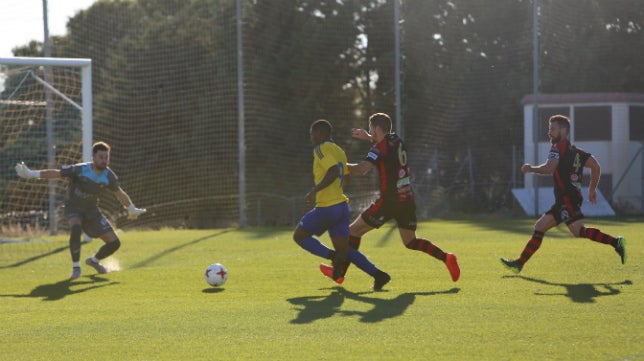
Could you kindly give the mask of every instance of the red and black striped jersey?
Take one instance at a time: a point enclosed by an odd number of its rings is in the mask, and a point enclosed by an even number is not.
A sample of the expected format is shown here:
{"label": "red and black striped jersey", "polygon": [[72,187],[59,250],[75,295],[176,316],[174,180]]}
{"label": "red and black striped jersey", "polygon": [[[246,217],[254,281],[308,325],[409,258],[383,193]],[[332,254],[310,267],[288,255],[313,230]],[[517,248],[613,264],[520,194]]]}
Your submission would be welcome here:
{"label": "red and black striped jersey", "polygon": [[377,168],[380,182],[380,197],[385,200],[400,201],[409,201],[414,199],[414,194],[411,185],[411,173],[408,164],[407,152],[402,140],[397,134],[392,133],[386,135],[383,140],[372,146],[365,159],[370,162]]}
{"label": "red and black striped jersey", "polygon": [[577,197],[579,201],[583,200],[581,189],[584,164],[591,155],[583,150],[573,145],[566,139],[553,144],[548,155],[549,159],[556,159],[559,163],[553,175],[554,185],[554,193],[556,200],[561,200],[565,197]]}

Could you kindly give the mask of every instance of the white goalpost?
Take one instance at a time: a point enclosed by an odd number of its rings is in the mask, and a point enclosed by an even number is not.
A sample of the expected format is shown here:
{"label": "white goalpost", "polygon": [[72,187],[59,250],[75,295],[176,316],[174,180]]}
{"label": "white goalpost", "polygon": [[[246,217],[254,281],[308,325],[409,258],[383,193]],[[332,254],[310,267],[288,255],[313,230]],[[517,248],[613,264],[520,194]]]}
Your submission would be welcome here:
{"label": "white goalpost", "polygon": [[12,230],[29,234],[32,229],[47,230],[51,233],[56,233],[62,217],[58,215],[64,190],[59,182],[26,182],[17,180],[13,171],[15,163],[23,161],[33,169],[57,168],[64,164],[73,164],[82,161],[90,161],[93,129],[92,110],[92,63],[89,59],[13,57],[0,59],[0,165],[3,169],[0,173],[0,237],[11,236]]}
{"label": "white goalpost", "polygon": [[82,101],[80,105],[50,84],[39,78],[37,79],[43,86],[62,98],[81,111],[82,116],[83,152],[83,160],[88,162],[91,158],[92,130],[92,90],[91,59],[57,58],[43,58],[16,57],[12,58],[0,58],[0,67],[7,65],[21,65],[41,67],[50,66],[80,68],[81,72],[81,91]]}

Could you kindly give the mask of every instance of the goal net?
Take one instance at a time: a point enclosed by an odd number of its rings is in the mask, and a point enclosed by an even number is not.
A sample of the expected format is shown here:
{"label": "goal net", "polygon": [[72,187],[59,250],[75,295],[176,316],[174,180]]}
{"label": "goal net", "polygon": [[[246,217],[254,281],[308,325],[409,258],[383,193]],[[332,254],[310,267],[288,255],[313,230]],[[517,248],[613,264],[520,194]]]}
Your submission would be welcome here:
{"label": "goal net", "polygon": [[61,212],[66,183],[54,180],[21,180],[16,175],[14,169],[16,163],[23,162],[32,169],[43,169],[58,168],[62,165],[77,163],[91,158],[92,120],[91,61],[86,59],[17,58],[0,58],[0,164],[3,170],[0,174],[0,238],[32,238],[43,232],[55,233],[60,226],[65,227],[65,219]]}
{"label": "goal net", "polygon": [[[538,13],[532,1],[500,0],[494,2],[472,1],[222,1],[160,1],[153,6],[141,1],[99,2],[69,20],[66,36],[52,40],[54,56],[92,59],[93,139],[111,144],[111,167],[136,205],[149,211],[134,222],[125,219],[121,205],[110,195],[101,200],[101,208],[116,226],[205,228],[238,226],[245,217],[248,226],[293,226],[310,207],[302,198],[312,188],[310,123],[322,117],[334,124],[333,136],[352,162],[363,160],[371,144],[351,139],[351,128],[366,128],[368,116],[376,111],[390,113],[405,141],[412,170],[419,218],[477,213],[523,214],[511,191],[525,186],[520,169],[526,148],[522,99],[533,92],[533,15],[539,14],[539,93],[642,93],[642,0],[586,1],[540,1]],[[34,168],[49,166],[48,151],[54,150],[54,166],[81,161],[81,111],[59,95],[51,93],[48,108],[45,87],[33,76],[46,80],[43,65],[5,64],[0,119],[2,123],[0,209],[3,224],[11,224],[27,214],[37,214],[38,227],[49,227],[51,212],[59,208],[64,184],[16,180],[12,166],[21,159]],[[353,176],[346,190],[354,217],[372,202],[380,182],[374,170],[364,177]],[[81,94],[83,78],[77,67],[52,67],[52,86],[75,103],[88,99]],[[631,137],[623,147],[637,151],[644,136],[641,107],[632,107]],[[640,181],[632,187],[620,180],[623,172],[609,173],[607,158],[597,158],[605,166],[600,185],[641,192]],[[52,145],[48,148],[46,110],[51,109]],[[598,156],[602,153],[588,146],[588,150]],[[624,159],[642,159],[625,153]],[[593,138],[591,145],[603,146]]]}

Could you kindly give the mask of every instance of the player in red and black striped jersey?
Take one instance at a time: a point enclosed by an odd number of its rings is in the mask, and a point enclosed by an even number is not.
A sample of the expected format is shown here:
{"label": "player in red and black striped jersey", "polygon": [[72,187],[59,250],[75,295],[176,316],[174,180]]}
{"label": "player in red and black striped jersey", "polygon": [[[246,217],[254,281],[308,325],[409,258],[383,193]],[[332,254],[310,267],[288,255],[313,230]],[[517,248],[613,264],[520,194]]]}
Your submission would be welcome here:
{"label": "player in red and black striped jersey", "polygon": [[370,116],[369,121],[369,131],[362,129],[354,129],[352,133],[353,137],[362,140],[369,140],[374,143],[364,160],[356,164],[348,164],[349,172],[353,174],[365,174],[374,167],[378,172],[380,183],[380,197],[351,224],[349,243],[353,248],[358,248],[363,235],[373,229],[379,228],[390,219],[395,219],[403,242],[408,249],[424,252],[444,262],[449,270],[452,279],[455,283],[460,278],[460,271],[455,254],[446,253],[437,246],[426,239],[418,238],[416,234],[417,222],[414,195],[411,185],[411,176],[406,149],[402,140],[398,135],[392,132],[392,122],[390,117],[383,113],[377,113]]}
{"label": "player in red and black striped jersey", "polygon": [[581,205],[583,201],[581,186],[584,168],[590,168],[590,181],[588,193],[589,201],[594,205],[597,201],[597,193],[596,189],[599,183],[601,172],[601,168],[597,160],[589,153],[571,144],[568,138],[570,131],[570,119],[562,115],[555,115],[549,118],[549,137],[552,145],[546,162],[538,166],[524,164],[520,170],[524,173],[533,173],[541,175],[553,175],[554,185],[555,204],[544,214],[536,222],[533,234],[518,259],[512,260],[501,258],[501,262],[507,267],[516,273],[520,272],[524,265],[539,248],[545,232],[563,222],[567,225],[572,234],[577,237],[584,237],[600,243],[612,245],[620,257],[623,265],[626,259],[625,239],[621,236],[616,238],[602,232],[598,229],[585,226],[583,222],[584,215],[581,211]]}

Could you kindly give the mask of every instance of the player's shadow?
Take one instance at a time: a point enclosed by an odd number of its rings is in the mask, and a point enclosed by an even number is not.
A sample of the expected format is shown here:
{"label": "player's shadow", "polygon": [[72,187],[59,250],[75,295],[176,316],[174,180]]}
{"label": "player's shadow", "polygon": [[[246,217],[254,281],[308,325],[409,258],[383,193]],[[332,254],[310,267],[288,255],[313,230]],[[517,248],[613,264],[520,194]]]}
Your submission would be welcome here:
{"label": "player's shadow", "polygon": [[109,282],[109,280],[96,275],[88,276],[89,280],[73,280],[75,281],[66,280],[50,284],[46,284],[37,286],[29,294],[0,294],[0,297],[31,298],[42,298],[43,301],[58,301],[69,295],[77,294],[96,289],[112,285],[118,284],[118,282]]}
{"label": "player's shadow", "polygon": [[296,306],[303,306],[298,308],[299,312],[296,318],[290,321],[290,323],[297,324],[307,324],[319,319],[329,318],[338,313],[345,299],[344,295],[340,294],[339,287],[326,296],[307,296],[287,299],[290,303]]}
{"label": "player's shadow", "polygon": [[518,275],[514,276],[504,276],[504,278],[519,278],[527,281],[550,286],[561,287],[565,288],[565,292],[559,292],[547,293],[538,291],[534,294],[541,296],[564,296],[570,298],[571,301],[578,303],[595,303],[597,297],[606,296],[613,296],[621,293],[617,286],[630,285],[634,283],[630,280],[626,280],[622,282],[608,283],[597,283],[593,284],[589,283],[572,284],[551,282],[544,280]]}
{"label": "player's shadow", "polygon": [[[297,324],[308,324],[320,319],[330,318],[335,315],[356,316],[360,316],[360,321],[367,323],[375,323],[402,315],[415,301],[417,296],[427,296],[445,294],[454,294],[459,292],[460,288],[453,288],[447,291],[404,293],[392,299],[385,299],[374,297],[366,297],[365,294],[374,294],[374,292],[369,292],[355,293],[347,290],[342,287],[336,287],[328,296],[307,296],[288,299],[290,303],[296,306],[302,306],[296,308],[299,312],[296,318],[290,321],[290,323]],[[369,304],[373,304],[373,308],[368,311],[344,310],[340,308],[347,299]]]}

